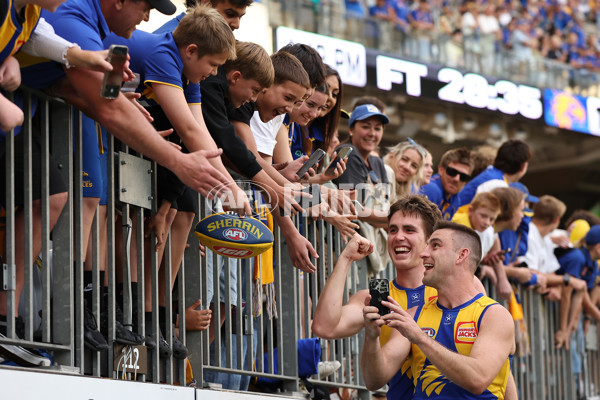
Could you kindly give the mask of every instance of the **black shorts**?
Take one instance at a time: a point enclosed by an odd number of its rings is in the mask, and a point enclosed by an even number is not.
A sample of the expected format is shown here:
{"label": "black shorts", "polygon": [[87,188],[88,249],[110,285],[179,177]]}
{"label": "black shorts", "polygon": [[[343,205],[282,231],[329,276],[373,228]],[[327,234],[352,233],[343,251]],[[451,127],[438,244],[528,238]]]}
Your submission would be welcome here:
{"label": "black shorts", "polygon": [[[23,132],[14,137],[14,162],[13,166],[14,174],[14,193],[15,206],[20,206],[24,204],[24,164],[25,160],[24,153],[24,134]],[[37,200],[41,198],[41,162],[42,158],[41,143],[41,135],[39,129],[33,127],[32,132],[31,151],[32,173],[32,200]],[[56,162],[50,154],[49,163],[49,191],[50,195],[67,192],[68,187]],[[6,202],[6,141],[0,142],[0,204],[4,206]]]}

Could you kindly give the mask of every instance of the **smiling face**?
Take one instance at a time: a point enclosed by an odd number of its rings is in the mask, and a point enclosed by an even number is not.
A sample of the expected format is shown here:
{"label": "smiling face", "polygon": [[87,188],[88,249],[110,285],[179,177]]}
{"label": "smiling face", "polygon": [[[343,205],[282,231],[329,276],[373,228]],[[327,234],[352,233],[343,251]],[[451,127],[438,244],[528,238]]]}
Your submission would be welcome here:
{"label": "smiling face", "polygon": [[229,0],[225,0],[213,6],[214,9],[221,14],[233,32],[240,27],[241,18],[245,15],[246,11],[246,7],[237,7],[231,4]]}
{"label": "smiling face", "polygon": [[182,57],[184,65],[183,73],[188,80],[192,83],[198,83],[203,80],[205,80],[208,76],[217,74],[218,67],[222,65],[228,60],[228,53],[218,54],[206,54],[198,59],[197,46],[194,44],[190,44],[184,48]]}
{"label": "smiling face", "polygon": [[[448,195],[453,195],[458,193],[465,186],[466,182],[461,182],[459,173],[453,177],[446,172],[446,168],[441,165],[438,168],[438,173],[439,173],[443,189]],[[467,165],[455,162],[452,162],[447,165],[462,173],[469,175],[470,173],[470,167]]]}
{"label": "smiling face", "polygon": [[469,207],[468,211],[469,219],[471,223],[473,229],[479,232],[483,232],[489,227],[493,225],[499,213],[491,210],[486,207],[479,207],[473,210],[473,207]]}
{"label": "smiling face", "polygon": [[295,122],[302,126],[306,126],[307,124],[318,116],[322,110],[327,100],[328,96],[327,94],[320,92],[315,92],[310,98],[306,100],[297,108],[293,110],[290,114],[290,122]]}
{"label": "smiling face", "polygon": [[454,261],[456,257],[456,253],[452,239],[452,231],[448,229],[440,229],[433,232],[424,250],[421,254],[422,261],[425,269],[423,279],[423,283],[428,286],[436,288],[440,288],[453,272],[454,265]]}
{"label": "smiling face", "polygon": [[412,148],[408,148],[396,160],[394,171],[397,182],[405,183],[410,181],[417,172],[422,162],[422,158],[420,154],[416,149]]}
{"label": "smiling face", "polygon": [[150,11],[152,8],[150,4],[145,0],[136,1],[130,0],[119,1],[115,2],[116,12],[109,15],[112,15],[107,20],[110,30],[119,36],[126,38],[130,38],[133,32],[142,21],[148,21]]}
{"label": "smiling face", "polygon": [[350,133],[352,137],[352,143],[358,150],[365,161],[371,152],[375,150],[381,140],[383,133],[383,124],[381,118],[374,116],[364,120],[356,121],[350,129]]}
{"label": "smiling face", "polygon": [[252,102],[256,101],[259,94],[263,88],[261,86],[255,79],[246,79],[242,77],[238,70],[237,72],[236,76],[230,79],[229,92],[230,99],[235,108],[239,108],[244,104],[248,102]]}
{"label": "smiling face", "polygon": [[325,106],[321,111],[320,116],[324,116],[330,111],[334,108],[337,103],[340,90],[338,77],[334,75],[331,75],[326,78],[326,82],[328,87],[328,97]]}
{"label": "smiling face", "polygon": [[294,108],[301,100],[307,90],[305,87],[291,81],[286,81],[280,84],[274,84],[269,88],[260,93],[257,99],[258,110],[262,122],[267,122],[279,115],[287,113],[291,113]]}
{"label": "smiling face", "polygon": [[422,219],[417,216],[405,214],[401,211],[397,211],[392,216],[389,222],[388,243],[388,251],[390,258],[397,270],[406,270],[414,268],[422,268],[421,252],[423,251],[426,245],[426,237]]}

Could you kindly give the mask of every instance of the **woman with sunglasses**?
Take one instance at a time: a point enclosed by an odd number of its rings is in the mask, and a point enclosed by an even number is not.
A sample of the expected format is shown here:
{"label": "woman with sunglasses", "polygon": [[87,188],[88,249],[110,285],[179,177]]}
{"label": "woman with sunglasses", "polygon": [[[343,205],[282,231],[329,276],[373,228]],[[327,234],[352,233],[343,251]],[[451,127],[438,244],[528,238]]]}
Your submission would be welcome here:
{"label": "woman with sunglasses", "polygon": [[413,140],[409,140],[399,143],[390,149],[388,153],[385,157],[385,164],[387,176],[390,183],[391,200],[389,201],[392,203],[404,196],[418,193],[421,180],[423,165],[423,161],[426,157],[426,153],[425,149]]}

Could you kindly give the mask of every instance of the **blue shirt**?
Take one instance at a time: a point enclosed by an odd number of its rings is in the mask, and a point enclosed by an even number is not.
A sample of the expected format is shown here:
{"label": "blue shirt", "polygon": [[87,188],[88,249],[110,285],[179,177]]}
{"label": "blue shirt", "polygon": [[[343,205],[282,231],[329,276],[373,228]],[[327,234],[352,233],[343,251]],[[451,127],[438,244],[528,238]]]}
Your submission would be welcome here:
{"label": "blue shirt", "polygon": [[557,259],[561,267],[555,272],[560,275],[568,274],[572,276],[577,278],[581,278],[582,272],[586,264],[586,258],[582,251],[578,249],[574,248],[573,249],[569,249],[562,255]]}
{"label": "blue shirt", "polygon": [[158,34],[170,32],[173,32],[178,25],[181,20],[186,14],[186,12],[182,12],[182,13],[167,22],[153,32],[153,33]]}
{"label": "blue shirt", "polygon": [[466,184],[463,188],[458,194],[457,202],[456,206],[461,207],[464,205],[470,204],[476,193],[478,187],[481,184],[488,181],[497,179],[504,180],[504,175],[502,171],[492,165],[491,165],[483,171],[478,175]]}
{"label": "blue shirt", "polygon": [[[67,0],[54,13],[43,10],[41,15],[54,29],[57,35],[77,44],[84,50],[104,50],[103,40],[110,32],[108,26],[100,8],[100,1],[94,0]],[[22,64],[22,80],[24,84],[37,89],[42,89],[50,86],[65,75],[62,64],[41,58],[37,58],[30,63]]]}
{"label": "blue shirt", "polygon": [[592,260],[589,251],[584,247],[579,249],[583,254],[585,258],[585,263],[584,267],[582,271],[581,278],[587,282],[587,286],[589,290],[593,289],[598,283],[600,276],[599,266],[597,260]]}
{"label": "blue shirt", "polygon": [[518,256],[523,256],[527,253],[528,247],[528,238],[529,226],[533,213],[530,209],[524,208],[524,215],[516,231],[505,230],[498,233],[502,249],[510,249],[512,250],[505,255],[504,264],[507,265],[516,260]]}
{"label": "blue shirt", "polygon": [[130,39],[121,38],[112,33],[103,41],[107,48],[112,44],[120,44],[128,46],[131,58],[130,67],[132,71],[140,74],[140,84],[136,91],[143,94],[141,100],[145,102],[147,106],[155,106],[159,104],[152,89],[152,83],[159,83],[173,86],[183,89],[188,104],[201,104],[200,84],[191,84],[183,74],[184,65],[177,46],[171,33],[156,34],[135,30]]}
{"label": "blue shirt", "polygon": [[[303,149],[302,142],[302,127],[296,123],[289,125],[288,135],[290,148],[294,160],[303,156],[304,155],[311,155],[315,148],[320,148],[324,140],[321,130],[315,126],[308,127],[308,138],[312,143],[312,147],[310,153]],[[289,119],[289,115],[286,115],[286,119]],[[284,118],[284,124],[286,121]]]}
{"label": "blue shirt", "polygon": [[430,183],[421,187],[421,193],[425,195],[430,201],[437,205],[441,212],[444,220],[451,220],[453,215],[455,214],[458,208],[457,204],[458,194],[452,195],[448,197],[443,189],[440,174],[436,174],[431,177]]}

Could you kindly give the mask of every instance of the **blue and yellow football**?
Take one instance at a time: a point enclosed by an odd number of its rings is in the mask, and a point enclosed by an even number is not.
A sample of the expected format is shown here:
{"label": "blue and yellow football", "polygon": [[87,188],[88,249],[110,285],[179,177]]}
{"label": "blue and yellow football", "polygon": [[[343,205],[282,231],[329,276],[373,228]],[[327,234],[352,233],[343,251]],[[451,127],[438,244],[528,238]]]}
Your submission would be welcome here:
{"label": "blue and yellow football", "polygon": [[274,238],[272,233],[264,223],[252,217],[240,218],[237,214],[223,213],[218,213],[207,216],[197,223],[195,230],[195,234],[202,244],[206,246],[214,252],[220,255],[232,258],[250,258],[258,255],[271,248],[273,245]]}

